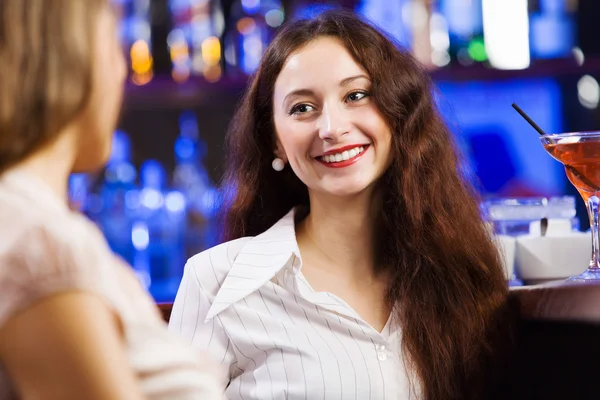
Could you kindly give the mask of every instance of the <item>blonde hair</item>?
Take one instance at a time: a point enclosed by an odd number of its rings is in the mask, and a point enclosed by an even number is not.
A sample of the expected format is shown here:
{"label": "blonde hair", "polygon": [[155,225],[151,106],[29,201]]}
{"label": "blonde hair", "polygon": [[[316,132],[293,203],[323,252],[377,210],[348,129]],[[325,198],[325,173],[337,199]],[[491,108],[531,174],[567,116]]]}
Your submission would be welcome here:
{"label": "blonde hair", "polygon": [[0,0],[0,172],[22,160],[37,150],[52,142],[64,128],[80,114],[88,104],[92,88],[93,43],[97,17],[101,9],[108,4],[108,0]]}

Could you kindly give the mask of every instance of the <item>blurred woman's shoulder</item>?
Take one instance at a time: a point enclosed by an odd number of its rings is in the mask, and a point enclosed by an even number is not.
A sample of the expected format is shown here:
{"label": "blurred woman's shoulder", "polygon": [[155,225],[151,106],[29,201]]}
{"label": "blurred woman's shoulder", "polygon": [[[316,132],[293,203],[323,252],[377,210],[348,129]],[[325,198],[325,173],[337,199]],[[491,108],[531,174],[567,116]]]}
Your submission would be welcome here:
{"label": "blurred woman's shoulder", "polygon": [[104,295],[115,279],[114,268],[106,268],[107,264],[115,265],[115,259],[100,231],[84,216],[69,209],[66,203],[52,193],[48,187],[23,175],[6,174],[0,177],[0,270],[0,325],[13,314],[49,295],[67,290],[82,290]]}

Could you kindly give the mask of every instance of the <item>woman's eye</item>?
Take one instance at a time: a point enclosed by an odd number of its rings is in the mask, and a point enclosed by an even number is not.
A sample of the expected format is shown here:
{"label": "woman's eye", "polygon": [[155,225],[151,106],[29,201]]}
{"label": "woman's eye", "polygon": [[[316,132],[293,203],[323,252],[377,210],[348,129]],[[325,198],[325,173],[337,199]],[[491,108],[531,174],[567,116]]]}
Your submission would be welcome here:
{"label": "woman's eye", "polygon": [[295,106],[290,110],[290,114],[297,114],[295,115],[306,113],[312,111],[314,108],[311,106],[307,104],[299,104]]}
{"label": "woman's eye", "polygon": [[353,92],[349,94],[346,96],[346,100],[349,102],[355,102],[360,100],[368,96],[368,94],[364,92],[362,92],[356,91],[358,92]]}

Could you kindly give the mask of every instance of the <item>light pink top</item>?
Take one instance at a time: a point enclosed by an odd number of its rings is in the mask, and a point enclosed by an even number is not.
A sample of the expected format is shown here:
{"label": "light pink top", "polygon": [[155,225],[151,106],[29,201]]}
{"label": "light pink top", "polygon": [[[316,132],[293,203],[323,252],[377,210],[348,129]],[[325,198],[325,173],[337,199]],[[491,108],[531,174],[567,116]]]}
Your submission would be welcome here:
{"label": "light pink top", "polygon": [[[85,217],[68,209],[67,205],[43,182],[21,172],[9,171],[0,176],[0,328],[12,316],[44,298],[58,292],[73,290],[93,292],[102,297],[121,319],[130,364],[138,376],[144,394],[151,400],[223,399],[223,389],[215,368],[168,332],[153,301],[138,282],[130,268],[110,251],[101,232]],[[0,359],[0,400],[18,399]]]}

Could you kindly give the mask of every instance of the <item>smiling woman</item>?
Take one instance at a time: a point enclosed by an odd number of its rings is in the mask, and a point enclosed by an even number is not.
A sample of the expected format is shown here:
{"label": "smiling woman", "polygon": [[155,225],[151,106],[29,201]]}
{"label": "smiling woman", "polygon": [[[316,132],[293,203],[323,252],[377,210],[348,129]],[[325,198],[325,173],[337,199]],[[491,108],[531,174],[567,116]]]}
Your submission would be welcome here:
{"label": "smiling woman", "polygon": [[277,140],[276,155],[289,164],[295,174],[313,193],[330,194],[334,196],[346,196],[372,189],[390,164],[391,130],[371,98],[372,83],[368,73],[358,64],[338,39],[326,36],[312,41],[290,56],[276,79],[273,96],[273,111]]}
{"label": "smiling woman", "polygon": [[212,354],[229,369],[228,399],[482,399],[495,351],[505,343],[507,287],[498,254],[479,215],[477,198],[458,172],[459,161],[452,138],[435,108],[430,79],[414,59],[370,25],[349,14],[337,11],[322,14],[315,19],[292,22],[280,31],[267,50],[228,133],[227,186],[237,189],[228,196],[224,216],[224,244],[193,257],[187,265],[169,326],[195,346]]}

